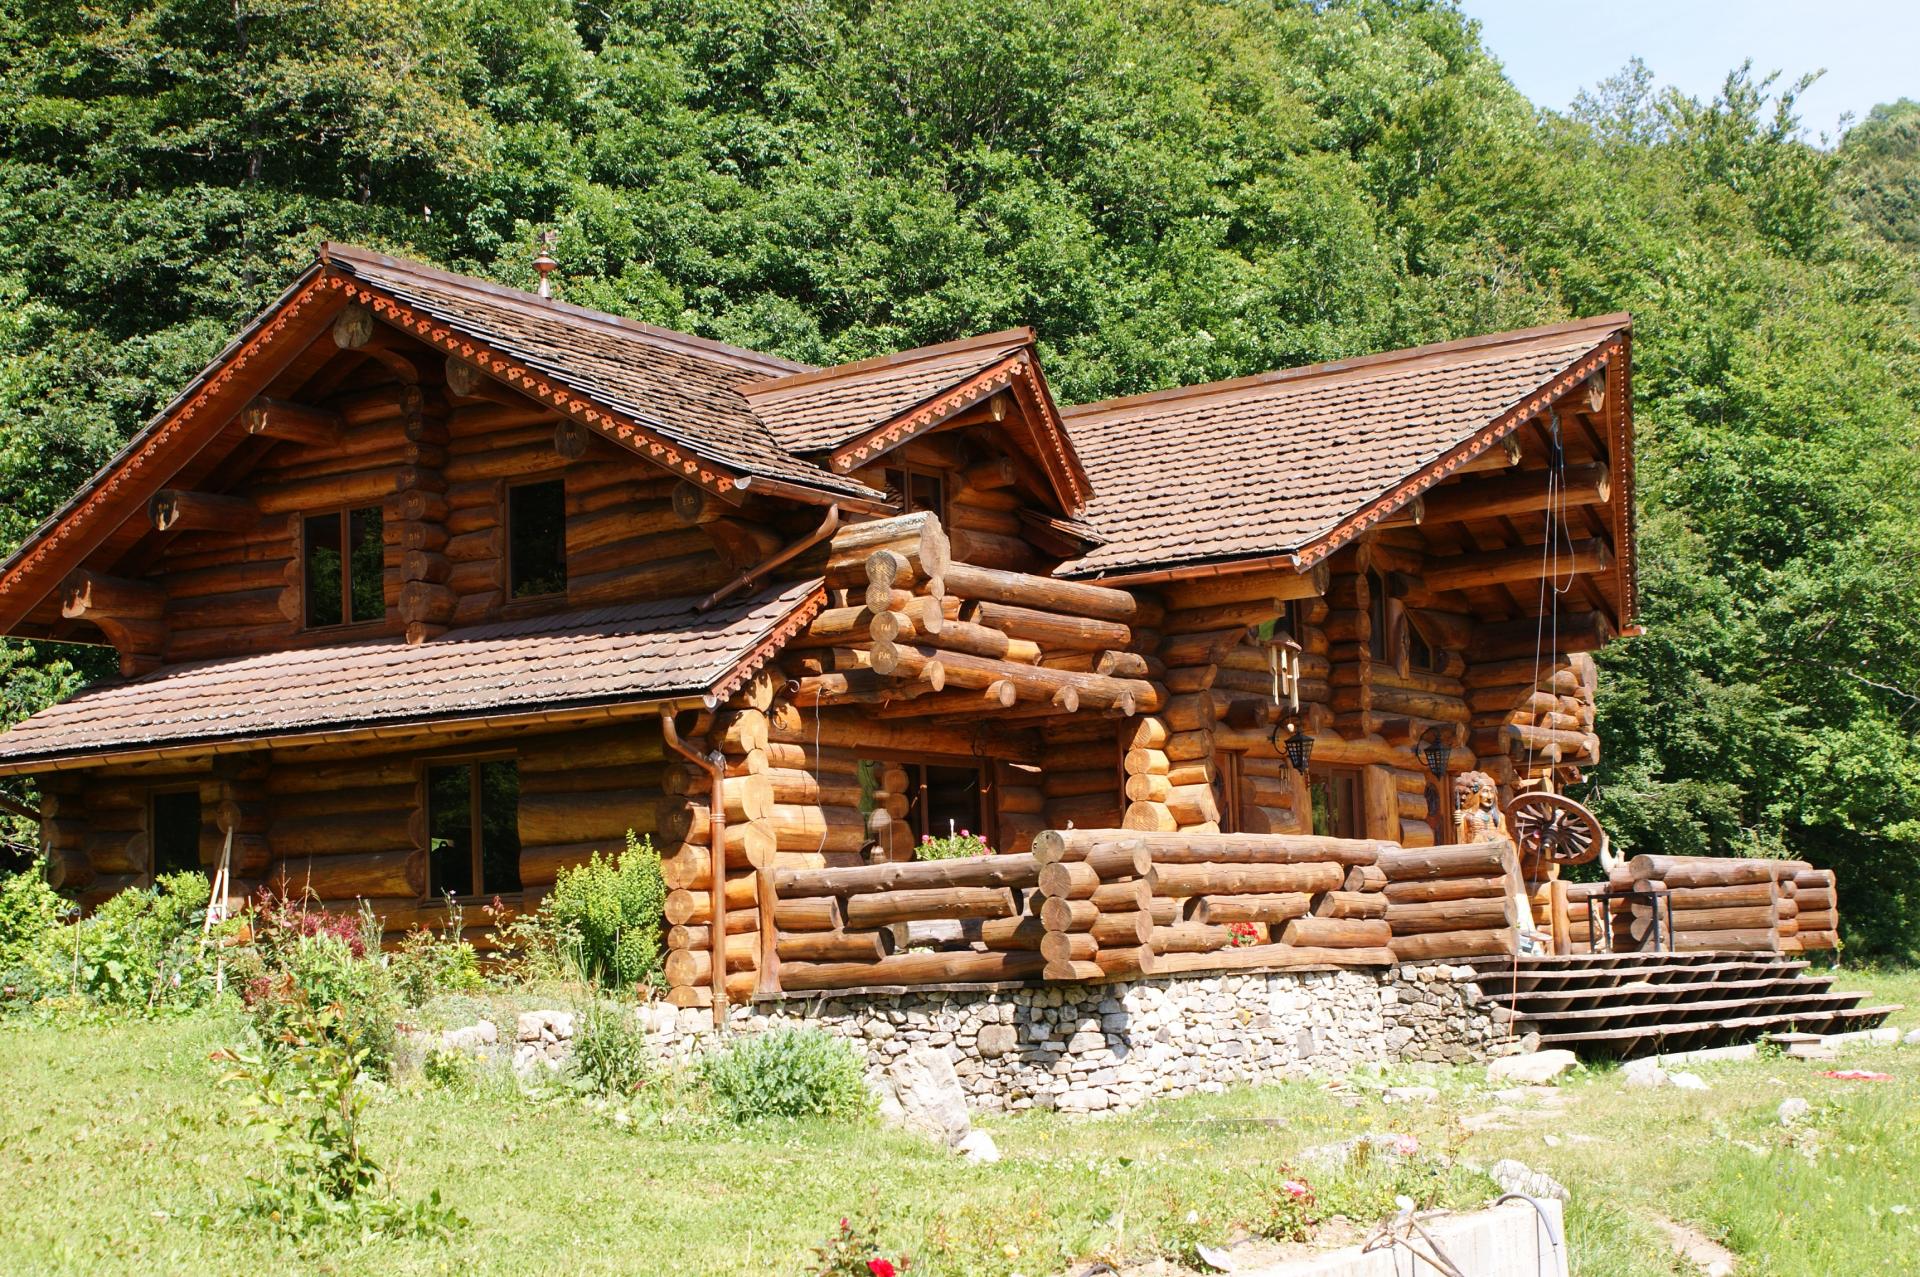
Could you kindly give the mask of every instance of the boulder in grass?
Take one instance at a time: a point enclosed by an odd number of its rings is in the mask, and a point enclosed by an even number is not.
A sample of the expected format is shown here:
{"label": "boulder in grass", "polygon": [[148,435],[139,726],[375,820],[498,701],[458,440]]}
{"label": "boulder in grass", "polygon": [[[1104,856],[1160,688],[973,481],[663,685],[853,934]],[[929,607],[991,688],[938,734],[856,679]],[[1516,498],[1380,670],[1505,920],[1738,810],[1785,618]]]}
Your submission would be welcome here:
{"label": "boulder in grass", "polygon": [[1520,1083],[1530,1085],[1542,1085],[1550,1083],[1577,1065],[1577,1057],[1570,1050],[1554,1049],[1523,1055],[1507,1056],[1488,1064],[1488,1079],[1492,1082]]}
{"label": "boulder in grass", "polygon": [[1542,1172],[1537,1171],[1514,1159],[1508,1158],[1495,1162],[1488,1172],[1489,1176],[1503,1192],[1523,1194],[1535,1198],[1552,1198],[1564,1202],[1570,1201],[1570,1192],[1556,1180]]}
{"label": "boulder in grass", "polygon": [[900,1124],[952,1147],[959,1145],[971,1130],[965,1095],[950,1058],[943,1049],[919,1048],[908,1053],[890,1067],[889,1074],[894,1099],[901,1110]]}

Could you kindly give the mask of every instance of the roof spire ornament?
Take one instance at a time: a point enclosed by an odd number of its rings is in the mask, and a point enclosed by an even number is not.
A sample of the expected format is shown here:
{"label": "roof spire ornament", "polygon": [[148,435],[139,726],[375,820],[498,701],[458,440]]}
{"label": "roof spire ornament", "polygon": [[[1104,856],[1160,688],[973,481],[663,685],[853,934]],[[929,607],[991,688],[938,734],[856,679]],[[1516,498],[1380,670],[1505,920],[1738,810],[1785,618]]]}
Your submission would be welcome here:
{"label": "roof spire ornament", "polygon": [[551,299],[552,294],[549,276],[558,264],[551,251],[557,243],[558,231],[550,229],[541,232],[539,238],[542,248],[532,263],[538,275],[537,295],[544,299]]}

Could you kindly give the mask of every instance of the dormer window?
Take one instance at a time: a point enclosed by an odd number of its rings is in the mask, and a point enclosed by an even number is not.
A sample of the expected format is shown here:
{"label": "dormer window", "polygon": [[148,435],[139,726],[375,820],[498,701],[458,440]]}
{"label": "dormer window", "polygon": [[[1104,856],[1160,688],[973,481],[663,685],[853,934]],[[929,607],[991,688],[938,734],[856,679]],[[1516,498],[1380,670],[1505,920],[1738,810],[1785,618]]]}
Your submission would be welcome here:
{"label": "dormer window", "polygon": [[568,585],[565,546],[566,521],[564,480],[556,479],[513,486],[508,490],[508,573],[511,599],[521,599],[564,594]]}
{"label": "dormer window", "polygon": [[379,506],[306,517],[303,522],[304,625],[310,629],[383,620],[385,614],[383,516]]}
{"label": "dormer window", "polygon": [[935,514],[942,524],[946,524],[946,497],[944,476],[939,473],[906,468],[886,468],[885,481],[889,492],[897,496],[901,512],[929,511]]}

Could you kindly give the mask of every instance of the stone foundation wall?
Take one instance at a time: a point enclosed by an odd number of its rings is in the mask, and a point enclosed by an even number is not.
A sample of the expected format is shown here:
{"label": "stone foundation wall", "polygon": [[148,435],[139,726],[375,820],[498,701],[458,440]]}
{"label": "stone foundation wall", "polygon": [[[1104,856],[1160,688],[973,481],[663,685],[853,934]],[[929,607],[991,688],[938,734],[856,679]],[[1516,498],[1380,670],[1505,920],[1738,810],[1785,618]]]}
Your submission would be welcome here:
{"label": "stone foundation wall", "polygon": [[[911,1051],[929,1046],[946,1052],[975,1111],[1045,1108],[1081,1113],[1130,1108],[1158,1097],[1220,1090],[1230,1084],[1342,1071],[1357,1065],[1397,1061],[1462,1062],[1501,1053],[1509,1042],[1468,966],[1427,964],[1388,972],[1352,971],[1227,974],[1155,978],[1106,985],[792,999],[733,1010],[731,1033],[758,1033],[779,1024],[810,1025],[844,1038],[860,1048],[876,1078]],[[712,1044],[711,1014],[658,1007],[645,1012],[652,1038],[664,1053],[683,1058]]]}

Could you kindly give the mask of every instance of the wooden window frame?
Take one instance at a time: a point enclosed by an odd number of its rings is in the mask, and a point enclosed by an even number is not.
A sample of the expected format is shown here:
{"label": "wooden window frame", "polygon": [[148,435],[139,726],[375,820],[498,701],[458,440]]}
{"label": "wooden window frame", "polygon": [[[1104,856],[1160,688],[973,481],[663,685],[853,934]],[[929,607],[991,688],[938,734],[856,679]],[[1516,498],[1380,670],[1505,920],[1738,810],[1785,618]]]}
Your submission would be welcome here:
{"label": "wooden window frame", "polygon": [[197,784],[155,785],[146,791],[145,829],[147,841],[147,853],[146,885],[151,888],[160,876],[158,838],[158,825],[155,813],[156,799],[166,795],[191,793],[195,796],[200,818],[195,831],[195,859],[198,872],[211,876],[211,872],[201,858],[199,840],[206,821],[206,812],[201,796],[201,787]]}
{"label": "wooden window frame", "polygon": [[1215,753],[1216,778],[1219,783],[1216,789],[1219,811],[1218,822],[1221,833],[1241,833],[1244,827],[1244,754],[1237,750],[1222,750]]}
{"label": "wooden window frame", "polygon": [[521,899],[524,895],[524,885],[512,891],[490,892],[485,889],[483,826],[481,799],[480,768],[482,764],[503,761],[514,762],[518,777],[519,754],[511,749],[428,757],[418,760],[416,780],[416,808],[420,814],[425,832],[423,851],[426,857],[426,889],[421,899],[423,905],[448,904],[448,894],[436,893],[433,878],[432,820],[430,772],[436,768],[468,767],[468,815],[471,845],[473,894],[451,896],[453,903],[459,905],[489,902],[493,899]]}
{"label": "wooden window frame", "polygon": [[1365,838],[1367,825],[1365,782],[1365,768],[1329,765],[1309,768],[1306,822],[1308,832],[1314,832],[1312,791],[1316,782],[1322,778],[1336,783],[1335,796],[1338,796],[1337,780],[1348,777],[1352,784],[1352,808],[1347,812],[1349,829],[1345,832],[1340,831],[1340,813],[1336,813],[1334,830],[1330,836],[1348,838]]}
{"label": "wooden window frame", "polygon": [[[500,494],[500,522],[503,534],[501,562],[501,583],[503,608],[536,607],[555,600],[564,600],[570,591],[572,574],[568,568],[568,535],[570,520],[567,511],[566,473],[563,469],[505,481]],[[561,515],[559,557],[566,582],[560,590],[522,596],[514,595],[513,549],[514,545],[513,514],[513,495],[514,491],[556,482],[560,485]]]}
{"label": "wooden window frame", "polygon": [[951,496],[948,472],[927,466],[907,464],[890,460],[881,462],[883,482],[890,473],[899,472],[903,478],[899,501],[900,513],[910,513],[926,508],[915,504],[912,491],[912,480],[916,477],[930,479],[940,486],[939,508],[933,512],[943,527],[947,525]]}
{"label": "wooden window frame", "polygon": [[[300,569],[300,585],[301,631],[330,634],[359,629],[372,629],[384,626],[388,618],[385,573],[387,557],[385,539],[386,509],[379,503],[331,507],[300,514],[297,552]],[[338,548],[341,555],[340,602],[342,621],[315,625],[308,616],[308,526],[310,521],[336,515],[340,521],[340,543]],[[351,527],[353,513],[373,510],[380,515],[382,524],[381,551],[381,616],[357,621],[352,619],[352,580]]]}

